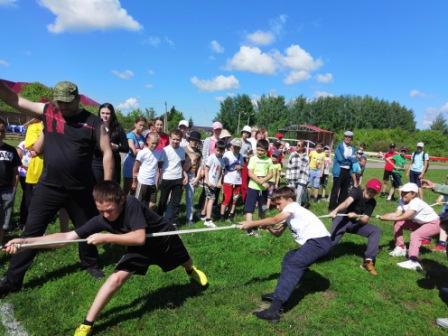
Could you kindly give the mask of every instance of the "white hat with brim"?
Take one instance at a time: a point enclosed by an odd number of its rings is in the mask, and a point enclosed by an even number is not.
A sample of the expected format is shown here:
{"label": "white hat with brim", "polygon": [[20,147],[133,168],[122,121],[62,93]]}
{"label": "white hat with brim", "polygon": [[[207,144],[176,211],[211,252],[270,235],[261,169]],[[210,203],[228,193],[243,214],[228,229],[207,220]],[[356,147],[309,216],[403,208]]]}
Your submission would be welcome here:
{"label": "white hat with brim", "polygon": [[416,146],[417,147],[419,147],[424,148],[424,143],[422,142],[418,142]]}
{"label": "white hat with brim", "polygon": [[411,192],[418,193],[419,187],[414,183],[407,183],[400,187],[400,192]]}

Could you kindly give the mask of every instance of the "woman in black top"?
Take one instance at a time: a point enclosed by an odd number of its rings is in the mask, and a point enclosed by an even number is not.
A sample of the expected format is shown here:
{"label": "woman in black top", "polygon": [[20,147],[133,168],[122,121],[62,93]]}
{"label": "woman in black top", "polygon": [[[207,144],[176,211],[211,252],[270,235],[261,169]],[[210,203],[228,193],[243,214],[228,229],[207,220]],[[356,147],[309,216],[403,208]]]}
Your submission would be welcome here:
{"label": "woman in black top", "polygon": [[[116,116],[115,110],[112,104],[108,103],[105,103],[99,106],[98,114],[106,128],[109,135],[113,152],[114,162],[114,171],[113,180],[120,184],[121,180],[121,161],[120,152],[127,153],[129,149],[128,143],[125,132],[119,123]],[[104,177],[103,164],[103,157],[99,146],[95,151],[92,164],[92,170],[96,183],[103,181]]]}

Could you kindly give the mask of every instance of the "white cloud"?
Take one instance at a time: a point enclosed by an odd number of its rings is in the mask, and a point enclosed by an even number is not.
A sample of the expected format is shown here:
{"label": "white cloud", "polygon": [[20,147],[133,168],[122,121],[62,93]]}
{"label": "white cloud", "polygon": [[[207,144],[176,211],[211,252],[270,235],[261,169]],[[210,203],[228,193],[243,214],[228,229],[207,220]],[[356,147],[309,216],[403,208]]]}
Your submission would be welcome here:
{"label": "white cloud", "polygon": [[325,74],[320,74],[316,75],[316,81],[322,83],[329,83],[333,81],[333,75],[331,73],[327,73]]}
{"label": "white cloud", "polygon": [[135,31],[143,29],[141,24],[131,17],[124,8],[122,8],[119,0],[39,0],[40,5],[50,10],[56,17],[54,23],[47,25],[48,30],[53,33],[61,33],[67,31],[89,31],[93,30],[124,29]]}
{"label": "white cloud", "polygon": [[247,39],[251,44],[263,46],[272,44],[275,40],[275,34],[269,31],[263,31],[259,30],[245,36]]}
{"label": "white cloud", "polygon": [[5,60],[1,59],[0,60],[0,66],[9,67],[10,63]]}
{"label": "white cloud", "polygon": [[315,90],[314,95],[316,98],[327,97],[333,97],[334,95],[334,94],[324,91],[316,91]]}
{"label": "white cloud", "polygon": [[124,80],[128,80],[132,78],[134,75],[134,73],[130,70],[126,70],[122,71],[112,70],[112,74],[113,74],[117,77]]}
{"label": "white cloud", "polygon": [[292,70],[284,80],[284,83],[289,85],[292,84],[310,79],[311,76],[310,73],[304,70],[294,70],[293,72]]}
{"label": "white cloud", "polygon": [[218,53],[222,53],[224,52],[224,48],[222,47],[218,41],[214,40],[213,39],[210,43],[210,48],[211,48],[213,52]]}
{"label": "white cloud", "polygon": [[138,99],[134,97],[130,97],[123,102],[119,104],[118,104],[117,108],[120,110],[128,110],[135,109],[139,107],[139,103]]}
{"label": "white cloud", "polygon": [[417,98],[418,97],[423,98],[427,97],[427,94],[416,89],[414,89],[410,91],[409,95],[413,98]]}
{"label": "white cloud", "polygon": [[145,88],[150,89],[151,89],[155,86],[152,84],[148,84],[150,83],[146,84],[145,83]]}
{"label": "white cloud", "polygon": [[271,30],[275,35],[279,35],[282,33],[285,22],[286,24],[287,19],[287,15],[283,14],[275,18],[270,21],[270,26]]}
{"label": "white cloud", "polygon": [[161,43],[161,38],[157,36],[150,36],[143,40],[143,44],[145,44],[149,45],[153,47],[158,47]]}
{"label": "white cloud", "polygon": [[270,75],[275,73],[277,69],[277,65],[274,59],[271,55],[264,53],[257,47],[241,46],[239,51],[234,55],[232,59],[228,60],[227,64],[227,68],[231,70],[247,71],[259,74],[268,74]]}
{"label": "white cloud", "polygon": [[275,56],[280,63],[287,68],[291,69],[291,71],[287,77],[283,80],[287,84],[292,84],[301,81],[307,80],[311,77],[310,73],[323,65],[323,62],[319,59],[314,59],[307,51],[303,49],[297,44],[294,44],[287,48],[284,55],[277,52]]}
{"label": "white cloud", "polygon": [[175,45],[175,44],[169,37],[165,36],[164,39],[164,40],[170,47],[174,47]]}
{"label": "white cloud", "polygon": [[446,102],[446,103],[439,107],[428,107],[425,111],[422,122],[423,128],[429,128],[429,127],[437,116],[440,114],[444,115],[445,118],[448,118],[448,102]]}
{"label": "white cloud", "polygon": [[17,4],[17,0],[0,0],[0,6],[13,6]]}
{"label": "white cloud", "polygon": [[211,92],[224,90],[235,89],[239,87],[239,82],[236,77],[232,75],[227,77],[222,75],[220,75],[210,80],[199,79],[195,76],[191,78],[191,83],[195,85],[199,89],[202,91],[207,91]]}

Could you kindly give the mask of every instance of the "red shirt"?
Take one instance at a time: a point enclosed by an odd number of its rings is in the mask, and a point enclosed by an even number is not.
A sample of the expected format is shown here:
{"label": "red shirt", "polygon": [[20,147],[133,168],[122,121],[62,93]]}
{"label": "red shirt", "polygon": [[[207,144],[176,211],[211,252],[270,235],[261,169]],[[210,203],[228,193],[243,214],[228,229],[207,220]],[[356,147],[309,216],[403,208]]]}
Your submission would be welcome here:
{"label": "red shirt", "polygon": [[[386,163],[384,169],[385,171],[389,171],[389,172],[393,171],[394,167],[394,166],[390,164],[390,163],[386,161]],[[397,154],[394,150],[393,152],[390,151],[388,152],[384,155],[385,160],[386,159],[390,157],[392,157]]]}
{"label": "red shirt", "polygon": [[160,133],[159,134],[159,142],[156,148],[157,149],[162,149],[167,146],[169,145],[169,136],[166,134],[162,132]]}

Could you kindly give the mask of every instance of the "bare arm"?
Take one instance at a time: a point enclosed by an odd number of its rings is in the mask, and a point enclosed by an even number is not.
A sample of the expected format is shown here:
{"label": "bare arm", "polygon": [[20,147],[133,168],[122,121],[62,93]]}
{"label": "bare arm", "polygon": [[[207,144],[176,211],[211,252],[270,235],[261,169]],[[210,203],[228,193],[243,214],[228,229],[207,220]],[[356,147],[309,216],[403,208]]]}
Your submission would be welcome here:
{"label": "bare arm", "polygon": [[114,166],[113,153],[111,148],[109,135],[107,133],[103,125],[101,125],[100,134],[100,147],[103,153],[103,160],[104,176],[104,180],[109,181],[113,179]]}
{"label": "bare arm", "polygon": [[101,233],[96,233],[92,235],[87,238],[87,243],[95,245],[108,243],[113,244],[129,246],[139,246],[144,245],[146,238],[146,233],[145,229],[139,229],[123,234]]}
{"label": "bare arm", "polygon": [[37,140],[31,147],[32,150],[38,155],[43,153],[44,145],[44,133],[41,133],[41,134]]}
{"label": "bare arm", "polygon": [[394,221],[407,220],[411,220],[414,216],[416,212],[413,210],[409,209],[404,212],[400,211],[398,211],[394,213],[390,213],[379,216],[379,219],[385,221]]}
{"label": "bare arm", "polygon": [[10,106],[21,111],[22,111],[37,115],[42,115],[43,113],[45,104],[38,102],[33,102],[24,98],[20,96],[9,88],[6,84],[0,81],[0,99]]}
{"label": "bare arm", "polygon": [[330,214],[330,216],[334,218],[340,212],[345,210],[354,202],[354,198],[350,196],[349,197],[335,208]]}
{"label": "bare arm", "polygon": [[[9,241],[4,247],[4,249],[7,253],[14,254],[18,252],[17,245],[18,244],[41,243],[56,241],[59,240],[65,240],[69,241],[79,239],[79,237],[74,230],[69,232],[64,232],[56,233],[39,237],[17,238]],[[51,246],[55,248],[64,246],[66,244],[58,244],[60,245]]]}
{"label": "bare arm", "polygon": [[245,230],[256,227],[264,227],[279,224],[287,220],[289,216],[289,214],[285,212],[281,212],[276,215],[272,217],[266,217],[268,218],[252,221],[242,221],[240,224],[242,225],[241,229]]}

